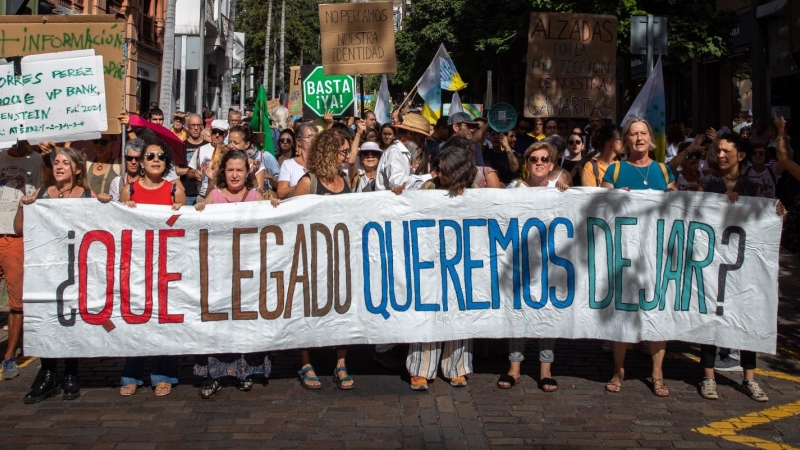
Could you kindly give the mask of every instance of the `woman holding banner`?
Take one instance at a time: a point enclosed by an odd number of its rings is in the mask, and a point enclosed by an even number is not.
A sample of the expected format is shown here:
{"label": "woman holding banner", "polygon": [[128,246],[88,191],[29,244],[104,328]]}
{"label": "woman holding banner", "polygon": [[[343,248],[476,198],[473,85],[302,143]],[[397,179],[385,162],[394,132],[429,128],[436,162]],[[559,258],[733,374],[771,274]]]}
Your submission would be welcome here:
{"label": "woman holding banner", "polygon": [[[673,173],[665,164],[652,160],[649,155],[656,147],[652,139],[652,129],[647,121],[638,117],[630,118],[623,130],[623,152],[627,154],[627,160],[613,163],[608,168],[603,178],[602,187],[609,188],[631,190],[648,190],[673,191],[677,189]],[[652,362],[652,389],[654,394],[659,397],[668,397],[670,392],[663,379],[663,363],[666,347],[666,341],[650,341],[649,346]],[[612,346],[614,358],[614,374],[604,389],[610,392],[620,392],[624,378],[624,364],[628,344],[623,342],[613,342]]]}
{"label": "woman holding banner", "polygon": [[[90,198],[94,196],[86,183],[85,172],[85,161],[81,152],[73,148],[66,147],[56,149],[53,164],[53,173],[54,185],[49,187],[41,188],[32,194],[22,197],[14,221],[14,230],[16,235],[22,236],[24,215],[23,210],[23,205],[29,205],[40,199]],[[57,359],[51,358],[41,358],[41,367],[31,387],[30,391],[23,399],[24,403],[29,404],[38,403],[61,392],[63,386],[57,382]],[[63,400],[72,400],[80,397],[80,390],[77,376],[78,358],[64,358]],[[110,202],[111,198],[108,194],[102,194],[97,198],[104,203]]]}
{"label": "woman holding banner", "polygon": [[[185,196],[182,189],[164,179],[172,168],[172,153],[164,142],[158,141],[147,145],[138,160],[143,171],[142,178],[130,184],[120,193],[120,202],[131,208],[135,208],[137,204],[150,204],[171,206],[173,210],[177,210],[185,204]],[[171,356],[155,356],[151,373],[151,383],[155,388],[155,396],[165,396],[171,393],[172,386],[178,383],[177,374],[177,357]],[[126,360],[121,379],[120,395],[129,396],[135,394],[138,388],[143,385],[144,357],[131,357]]]}
{"label": "woman holding banner", "polygon": [[[193,371],[195,375],[206,377],[198,392],[202,399],[211,399],[222,387],[219,380],[226,376],[233,376],[237,387],[241,391],[251,391],[253,384],[252,376],[260,375],[265,378],[269,376],[271,366],[267,353],[253,353],[249,354],[225,354],[199,357]],[[196,211],[203,211],[208,204],[219,204],[258,201],[265,199],[254,187],[252,179],[248,175],[250,171],[248,156],[244,152],[237,150],[226,152],[220,163],[220,169],[216,176],[216,187],[207,194],[205,202],[196,203],[195,207]]]}
{"label": "woman holding banner", "polygon": [[[555,187],[562,192],[570,187],[571,177],[568,172],[561,168],[554,178],[551,174],[556,166],[555,163],[557,150],[547,142],[535,142],[525,153],[526,168],[529,175],[527,183],[520,181],[511,184],[508,188],[521,187]],[[555,339],[544,338],[538,340],[539,350],[540,372],[538,387],[545,392],[555,392],[558,388],[558,382],[552,378],[551,369],[554,358]],[[498,388],[509,389],[513,387],[519,382],[521,375],[521,364],[524,358],[525,339],[509,339],[509,356],[510,366],[507,374],[501,376],[497,383]]]}
{"label": "woman holding banner", "polygon": [[[410,376],[410,389],[418,391],[428,390],[428,380],[436,378],[437,367],[440,363],[443,376],[448,379],[451,386],[458,387],[467,387],[466,375],[472,373],[472,339],[451,341],[418,343],[410,344],[406,361],[406,367]],[[448,196],[462,196],[466,188],[473,188],[478,170],[476,166],[471,142],[464,138],[452,138],[443,144],[431,167],[433,178],[422,185],[421,189],[442,189],[448,191]]]}
{"label": "woman holding banner", "polygon": [[[291,197],[306,195],[333,195],[346,194],[352,192],[342,171],[350,149],[350,137],[347,132],[336,128],[332,128],[322,132],[313,139],[305,164],[307,172],[297,183]],[[349,390],[354,388],[354,382],[345,364],[347,347],[335,347],[337,361],[333,376],[338,388],[342,390]],[[308,389],[318,389],[322,387],[311,363],[308,349],[302,349],[301,354],[301,369],[298,373],[303,386]],[[302,128],[297,132],[303,132]]]}

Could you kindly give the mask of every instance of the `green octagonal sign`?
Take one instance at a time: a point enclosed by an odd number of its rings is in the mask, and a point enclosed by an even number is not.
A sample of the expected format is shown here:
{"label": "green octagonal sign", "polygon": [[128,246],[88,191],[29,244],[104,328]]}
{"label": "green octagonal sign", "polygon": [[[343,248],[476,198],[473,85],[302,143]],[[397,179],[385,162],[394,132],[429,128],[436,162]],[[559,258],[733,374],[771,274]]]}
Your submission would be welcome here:
{"label": "green octagonal sign", "polygon": [[331,110],[335,116],[352,115],[352,107],[355,101],[355,84],[354,77],[346,75],[324,75],[323,66],[317,66],[302,80],[303,103],[315,116],[322,117],[327,110]]}

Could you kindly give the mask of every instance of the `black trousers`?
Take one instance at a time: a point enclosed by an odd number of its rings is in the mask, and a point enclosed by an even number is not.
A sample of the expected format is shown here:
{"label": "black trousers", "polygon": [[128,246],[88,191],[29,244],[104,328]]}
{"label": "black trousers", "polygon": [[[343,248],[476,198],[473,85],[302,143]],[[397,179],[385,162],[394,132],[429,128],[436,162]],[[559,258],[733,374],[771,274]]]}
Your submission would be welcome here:
{"label": "black trousers", "polygon": [[[717,347],[713,345],[701,345],[701,363],[704,369],[713,369],[715,365]],[[743,369],[748,370],[754,370],[756,367],[756,352],[742,350],[740,353],[740,363]]]}
{"label": "black trousers", "polygon": [[[78,358],[64,358],[64,363],[65,367],[64,371],[64,375],[70,375],[77,376],[78,366]],[[56,371],[57,367],[58,359],[54,358],[41,358],[41,371],[50,370]]]}

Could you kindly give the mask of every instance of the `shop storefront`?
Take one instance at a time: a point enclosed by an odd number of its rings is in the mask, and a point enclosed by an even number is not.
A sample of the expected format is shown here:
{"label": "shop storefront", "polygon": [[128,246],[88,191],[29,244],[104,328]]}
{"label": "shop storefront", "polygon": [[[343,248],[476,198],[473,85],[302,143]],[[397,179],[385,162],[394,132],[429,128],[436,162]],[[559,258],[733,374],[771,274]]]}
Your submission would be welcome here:
{"label": "shop storefront", "polygon": [[141,113],[147,110],[152,101],[158,102],[159,98],[158,86],[159,82],[159,70],[157,66],[140,59],[137,64],[137,95],[138,109]]}

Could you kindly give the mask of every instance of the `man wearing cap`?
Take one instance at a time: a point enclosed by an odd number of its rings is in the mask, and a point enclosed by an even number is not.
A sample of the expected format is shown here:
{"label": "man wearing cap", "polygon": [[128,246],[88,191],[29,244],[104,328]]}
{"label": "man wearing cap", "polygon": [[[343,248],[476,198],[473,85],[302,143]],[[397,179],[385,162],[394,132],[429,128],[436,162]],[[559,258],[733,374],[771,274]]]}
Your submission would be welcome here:
{"label": "man wearing cap", "polygon": [[[451,137],[455,135],[466,138],[474,142],[481,143],[484,139],[488,125],[484,128],[477,122],[466,112],[457,112],[449,116],[444,116],[437,121],[433,136],[438,142],[436,145],[429,145],[429,154],[432,161],[438,156],[439,146]],[[481,150],[480,145],[474,145],[473,148],[475,157],[476,165],[481,167],[485,165]],[[447,127],[444,133],[442,125],[443,119],[446,119]]]}
{"label": "man wearing cap", "polygon": [[211,128],[210,142],[202,146],[195,152],[193,157],[188,161],[188,167],[194,171],[195,180],[200,183],[197,187],[198,196],[197,201],[205,201],[209,180],[205,173],[205,168],[211,164],[215,150],[219,146],[224,146],[224,141],[229,130],[229,126],[228,121],[217,119],[212,121]]}

